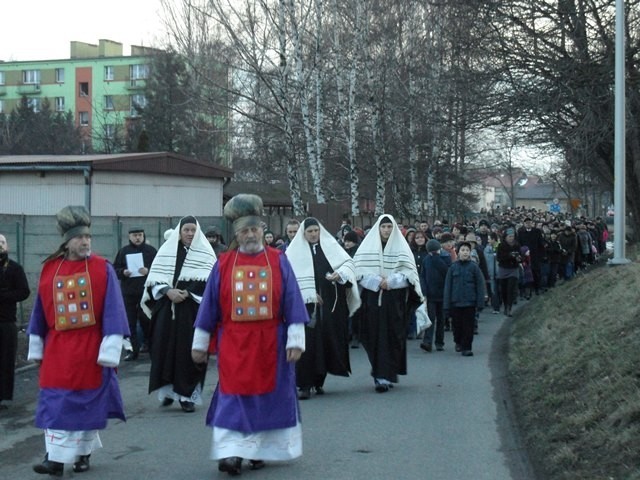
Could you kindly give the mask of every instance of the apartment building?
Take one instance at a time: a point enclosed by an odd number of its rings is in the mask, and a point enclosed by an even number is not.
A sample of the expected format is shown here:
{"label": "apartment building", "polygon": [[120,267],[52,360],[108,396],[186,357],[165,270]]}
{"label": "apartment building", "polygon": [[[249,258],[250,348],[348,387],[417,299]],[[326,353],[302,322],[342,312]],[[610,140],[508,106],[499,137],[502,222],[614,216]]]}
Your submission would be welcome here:
{"label": "apartment building", "polygon": [[72,112],[76,123],[86,140],[87,151],[112,152],[116,137],[125,135],[127,124],[138,115],[136,106],[144,107],[146,103],[144,92],[145,82],[148,76],[148,57],[154,50],[147,47],[131,46],[131,56],[123,56],[123,44],[102,38],[97,45],[76,41],[70,42],[70,59],[4,62],[0,60],[0,113],[8,114],[18,106],[22,98],[26,98],[29,106],[38,112],[47,100],[52,111],[59,112]]}

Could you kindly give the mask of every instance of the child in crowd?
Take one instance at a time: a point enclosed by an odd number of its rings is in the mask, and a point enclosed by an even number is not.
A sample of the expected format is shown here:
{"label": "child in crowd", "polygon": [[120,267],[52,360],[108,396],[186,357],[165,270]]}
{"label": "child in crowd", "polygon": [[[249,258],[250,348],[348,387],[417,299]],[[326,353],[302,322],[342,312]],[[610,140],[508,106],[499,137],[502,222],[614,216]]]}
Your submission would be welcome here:
{"label": "child in crowd", "polygon": [[526,246],[521,246],[520,249],[521,259],[522,259],[519,285],[520,297],[529,300],[531,297],[533,282],[534,282],[531,262],[530,249]]}

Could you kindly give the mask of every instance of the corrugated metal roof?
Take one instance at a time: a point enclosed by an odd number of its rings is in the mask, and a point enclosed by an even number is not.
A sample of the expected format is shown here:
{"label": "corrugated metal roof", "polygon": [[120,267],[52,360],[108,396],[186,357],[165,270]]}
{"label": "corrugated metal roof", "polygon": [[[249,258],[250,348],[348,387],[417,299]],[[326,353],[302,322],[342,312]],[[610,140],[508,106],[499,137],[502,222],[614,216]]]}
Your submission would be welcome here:
{"label": "corrugated metal roof", "polygon": [[146,173],[148,172],[172,175],[190,176],[212,178],[227,178],[233,176],[233,170],[217,164],[209,163],[181,155],[168,152],[149,152],[147,153],[110,154],[78,155],[8,155],[0,156],[0,172],[4,166],[32,166],[35,170],[39,166],[45,166],[49,168],[62,167],[74,165],[79,166],[86,165],[96,170]]}

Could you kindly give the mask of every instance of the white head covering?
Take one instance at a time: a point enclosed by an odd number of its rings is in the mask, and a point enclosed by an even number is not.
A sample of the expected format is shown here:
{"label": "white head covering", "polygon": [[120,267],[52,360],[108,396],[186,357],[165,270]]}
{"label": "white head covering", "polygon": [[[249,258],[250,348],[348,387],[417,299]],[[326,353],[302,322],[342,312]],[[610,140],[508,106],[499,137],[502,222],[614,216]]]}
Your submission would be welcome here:
{"label": "white head covering", "polygon": [[[388,214],[382,214],[365,237],[354,255],[354,259],[358,280],[366,274],[388,276],[394,273],[402,273],[408,281],[414,288],[420,299],[423,299],[414,255],[393,217]],[[379,231],[381,221],[387,217],[393,225],[392,232],[383,250],[382,240]]]}
{"label": "white head covering", "polygon": [[[334,271],[338,273],[345,279],[351,283],[351,287],[347,293],[347,301],[350,315],[354,314],[361,304],[356,278],[355,265],[352,259],[332,235],[326,230],[319,220],[317,223],[320,229],[319,243],[326,258]],[[291,264],[305,303],[316,303],[315,281],[312,256],[310,246],[304,235],[305,221],[302,221],[300,227],[285,252]]]}
{"label": "white head covering", "polygon": [[[202,232],[199,224],[196,219],[196,232],[187,253],[177,281],[189,281],[194,280],[207,281],[216,259],[215,254],[210,244]],[[181,223],[186,217],[184,217],[170,233],[167,239],[159,249],[151,266],[145,285],[147,287],[163,284],[173,287],[173,279],[176,262],[176,255],[180,239]],[[143,309],[147,315],[152,316],[146,304],[150,297],[146,288],[141,303]]]}

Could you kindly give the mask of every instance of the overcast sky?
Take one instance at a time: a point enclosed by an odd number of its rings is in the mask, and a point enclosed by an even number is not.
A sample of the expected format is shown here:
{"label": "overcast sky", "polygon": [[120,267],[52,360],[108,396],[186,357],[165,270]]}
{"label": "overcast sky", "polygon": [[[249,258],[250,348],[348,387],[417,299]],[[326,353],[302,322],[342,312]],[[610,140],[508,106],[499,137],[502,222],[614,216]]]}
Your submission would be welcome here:
{"label": "overcast sky", "polygon": [[123,54],[130,55],[130,45],[154,46],[164,38],[164,30],[160,19],[161,9],[160,0],[30,0],[24,1],[2,0],[2,26],[0,30],[0,60],[12,61],[56,59],[69,58],[69,43],[73,40],[97,44],[99,39],[109,39],[123,44]]}

